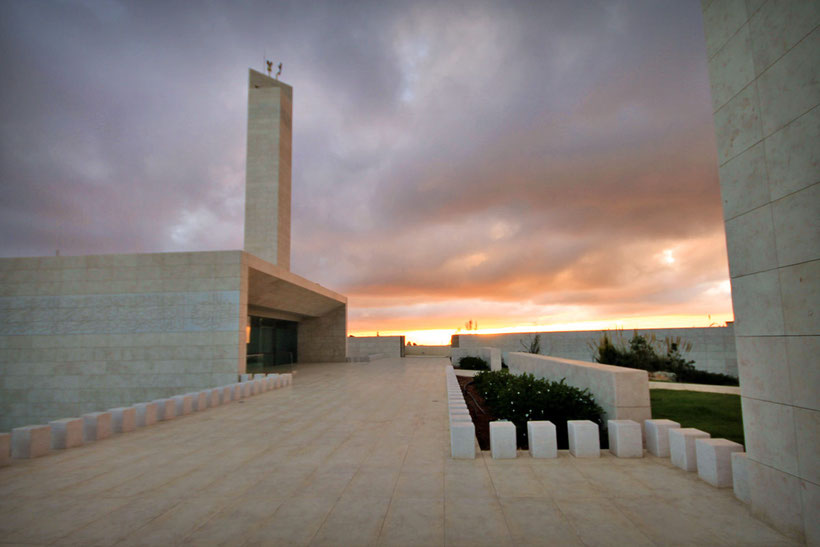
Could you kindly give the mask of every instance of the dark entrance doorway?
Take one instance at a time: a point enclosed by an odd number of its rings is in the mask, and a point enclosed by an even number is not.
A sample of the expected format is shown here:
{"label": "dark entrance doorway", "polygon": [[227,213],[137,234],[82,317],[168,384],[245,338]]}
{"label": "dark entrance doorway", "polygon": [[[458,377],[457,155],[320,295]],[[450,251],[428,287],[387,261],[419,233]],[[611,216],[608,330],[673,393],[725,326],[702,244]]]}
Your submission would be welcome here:
{"label": "dark entrance doorway", "polygon": [[248,371],[284,365],[291,365],[297,361],[297,342],[298,322],[250,316],[249,320],[250,328],[247,346],[247,367]]}

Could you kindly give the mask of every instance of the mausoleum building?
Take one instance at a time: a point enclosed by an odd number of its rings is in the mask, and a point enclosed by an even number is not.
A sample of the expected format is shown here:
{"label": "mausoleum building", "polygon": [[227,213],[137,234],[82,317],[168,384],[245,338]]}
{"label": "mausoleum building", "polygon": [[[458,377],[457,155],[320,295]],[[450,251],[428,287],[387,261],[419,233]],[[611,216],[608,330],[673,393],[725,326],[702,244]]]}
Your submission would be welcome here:
{"label": "mausoleum building", "polygon": [[245,234],[244,250],[229,251],[0,258],[0,430],[35,423],[226,384],[254,365],[274,366],[299,362],[338,362],[346,359],[347,298],[290,272],[291,147],[292,87],[251,69],[249,81]]}

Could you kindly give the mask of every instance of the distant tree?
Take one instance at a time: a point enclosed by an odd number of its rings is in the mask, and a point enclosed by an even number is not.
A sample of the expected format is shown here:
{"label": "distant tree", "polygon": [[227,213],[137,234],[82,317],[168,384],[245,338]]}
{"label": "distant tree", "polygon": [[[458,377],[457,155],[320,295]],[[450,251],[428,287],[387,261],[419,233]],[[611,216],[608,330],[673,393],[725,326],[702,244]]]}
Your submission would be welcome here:
{"label": "distant tree", "polygon": [[541,349],[540,342],[540,334],[531,335],[526,343],[522,338],[518,341],[526,353],[539,354]]}

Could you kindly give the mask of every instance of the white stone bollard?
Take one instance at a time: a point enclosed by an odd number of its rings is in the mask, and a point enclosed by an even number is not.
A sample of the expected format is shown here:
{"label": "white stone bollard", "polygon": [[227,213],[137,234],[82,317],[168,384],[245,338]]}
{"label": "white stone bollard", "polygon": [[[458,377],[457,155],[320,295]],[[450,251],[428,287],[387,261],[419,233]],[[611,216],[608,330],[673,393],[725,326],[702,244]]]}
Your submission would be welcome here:
{"label": "white stone bollard", "polygon": [[103,440],[111,435],[112,425],[112,416],[110,412],[94,412],[81,415],[84,422],[84,442]]}
{"label": "white stone bollard", "polygon": [[550,421],[528,421],[527,424],[529,451],[532,458],[557,458],[557,435],[555,425]]}
{"label": "white stone bollard", "polygon": [[222,405],[230,403],[233,399],[234,388],[233,385],[222,386],[221,390],[222,389],[220,401]]}
{"label": "white stone bollard", "polygon": [[157,421],[165,421],[173,419],[176,417],[176,405],[173,398],[165,398],[163,399],[158,399],[153,401],[157,406]]}
{"label": "white stone bollard", "polygon": [[208,404],[210,397],[210,390],[202,390],[193,394],[193,400],[192,407],[193,411],[200,412],[205,410],[208,408]]}
{"label": "white stone bollard", "polygon": [[292,385],[292,373],[285,373],[287,374],[283,374],[284,380],[284,386],[288,386]]}
{"label": "white stone bollard", "polygon": [[281,387],[281,383],[282,379],[280,378],[280,374],[273,373],[269,375],[270,381],[271,389],[277,389]]}
{"label": "white stone bollard", "polygon": [[459,459],[475,459],[475,429],[472,421],[463,421],[463,422],[450,423],[451,457]]}
{"label": "white stone bollard", "polygon": [[153,402],[147,402],[145,403],[138,403],[134,405],[136,413],[136,427],[145,427],[153,425],[157,422],[157,403]]}
{"label": "white stone bollard", "polygon": [[83,444],[83,422],[82,418],[66,418],[64,419],[54,420],[50,421],[48,425],[51,429],[51,449],[64,449],[78,446]]}
{"label": "white stone bollard", "polygon": [[10,465],[11,463],[11,433],[0,433],[0,467]]}
{"label": "white stone bollard", "polygon": [[65,418],[48,422],[51,429],[51,449],[63,449],[72,448],[83,444],[83,438],[84,422],[82,418]]}
{"label": "white stone bollard", "polygon": [[208,391],[208,399],[209,397],[208,405],[209,409],[220,405],[221,396],[222,392],[222,388],[213,388]]}
{"label": "white stone bollard", "polygon": [[47,425],[30,425],[12,429],[11,436],[11,458],[20,459],[34,458],[46,455],[50,452],[51,440],[51,428]]}
{"label": "white stone bollard", "polygon": [[569,451],[572,455],[579,458],[600,457],[600,447],[599,428],[597,424],[589,420],[570,420],[567,422],[568,432]]}
{"label": "white stone bollard", "polygon": [[643,457],[642,433],[640,424],[632,420],[607,420],[608,430],[609,449],[616,457],[623,458],[639,458]]}
{"label": "white stone bollard", "polygon": [[732,486],[732,453],[743,452],[743,445],[724,439],[699,438],[695,442],[698,477],[713,486],[721,488]]}
{"label": "white stone bollard", "polygon": [[172,397],[175,405],[175,415],[180,416],[190,414],[192,410],[193,398],[190,394],[184,394]]}
{"label": "white stone bollard", "polygon": [[243,398],[251,397],[252,393],[252,386],[251,381],[246,381],[241,383],[242,395]]}
{"label": "white stone bollard", "polygon": [[118,408],[108,409],[112,417],[112,431],[115,433],[124,433],[133,431],[136,427],[136,407],[120,407]]}
{"label": "white stone bollard", "polygon": [[680,428],[680,424],[671,420],[665,419],[652,419],[644,421],[646,437],[647,451],[658,457],[670,457],[668,433],[670,429],[676,429]]}
{"label": "white stone bollard", "polygon": [[243,387],[241,383],[237,383],[232,385],[232,400],[237,401],[243,399]]}
{"label": "white stone bollard", "polygon": [[264,378],[259,377],[261,378],[256,378],[253,383],[254,387],[255,395],[262,394],[265,390],[265,382]]}
{"label": "white stone bollard", "polygon": [[697,471],[697,460],[695,442],[697,438],[710,438],[710,434],[694,428],[678,428],[669,430],[670,456],[672,464],[686,471]]}
{"label": "white stone bollard", "polygon": [[253,375],[251,374],[241,374],[240,377],[240,383],[244,382],[249,381],[251,380]]}
{"label": "white stone bollard", "polygon": [[744,452],[733,452],[731,455],[732,475],[733,489],[735,497],[746,504],[751,504],[751,494],[748,475],[748,465],[747,454]]}
{"label": "white stone bollard", "polygon": [[517,457],[516,446],[516,429],[514,423],[507,421],[494,421],[489,423],[491,454],[493,459],[513,459]]}

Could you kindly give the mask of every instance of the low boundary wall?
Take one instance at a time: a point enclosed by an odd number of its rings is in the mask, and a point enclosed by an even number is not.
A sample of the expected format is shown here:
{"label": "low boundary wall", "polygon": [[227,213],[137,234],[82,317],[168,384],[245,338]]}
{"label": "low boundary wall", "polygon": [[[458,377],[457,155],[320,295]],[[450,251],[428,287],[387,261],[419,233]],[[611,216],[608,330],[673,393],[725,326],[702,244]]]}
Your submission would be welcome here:
{"label": "low boundary wall", "polygon": [[[583,361],[593,361],[593,347],[605,332],[616,338],[622,337],[627,344],[635,329],[625,329],[621,331],[574,331],[552,332],[528,332],[497,334],[454,334],[451,340],[452,348],[487,347],[500,348],[504,361],[510,352],[523,352],[535,335],[539,335],[541,350],[538,354]],[[680,337],[682,342],[691,344],[691,350],[682,354],[684,358],[694,361],[694,366],[700,370],[738,376],[734,328],[733,324],[723,327],[655,329],[637,329],[638,334],[655,337],[662,342],[666,338],[676,339]]]}
{"label": "low boundary wall", "polygon": [[555,381],[566,379],[566,384],[583,389],[588,389],[605,412],[604,420],[633,420],[640,423],[647,419],[651,419],[651,410],[649,394],[648,373],[642,370],[517,352],[510,352],[507,357],[507,365],[513,374],[529,373],[539,378]]}
{"label": "low boundary wall", "polygon": [[374,360],[378,358],[399,358],[405,356],[405,336],[388,336],[364,337],[350,336],[348,339],[348,359],[352,361],[361,361]]}

